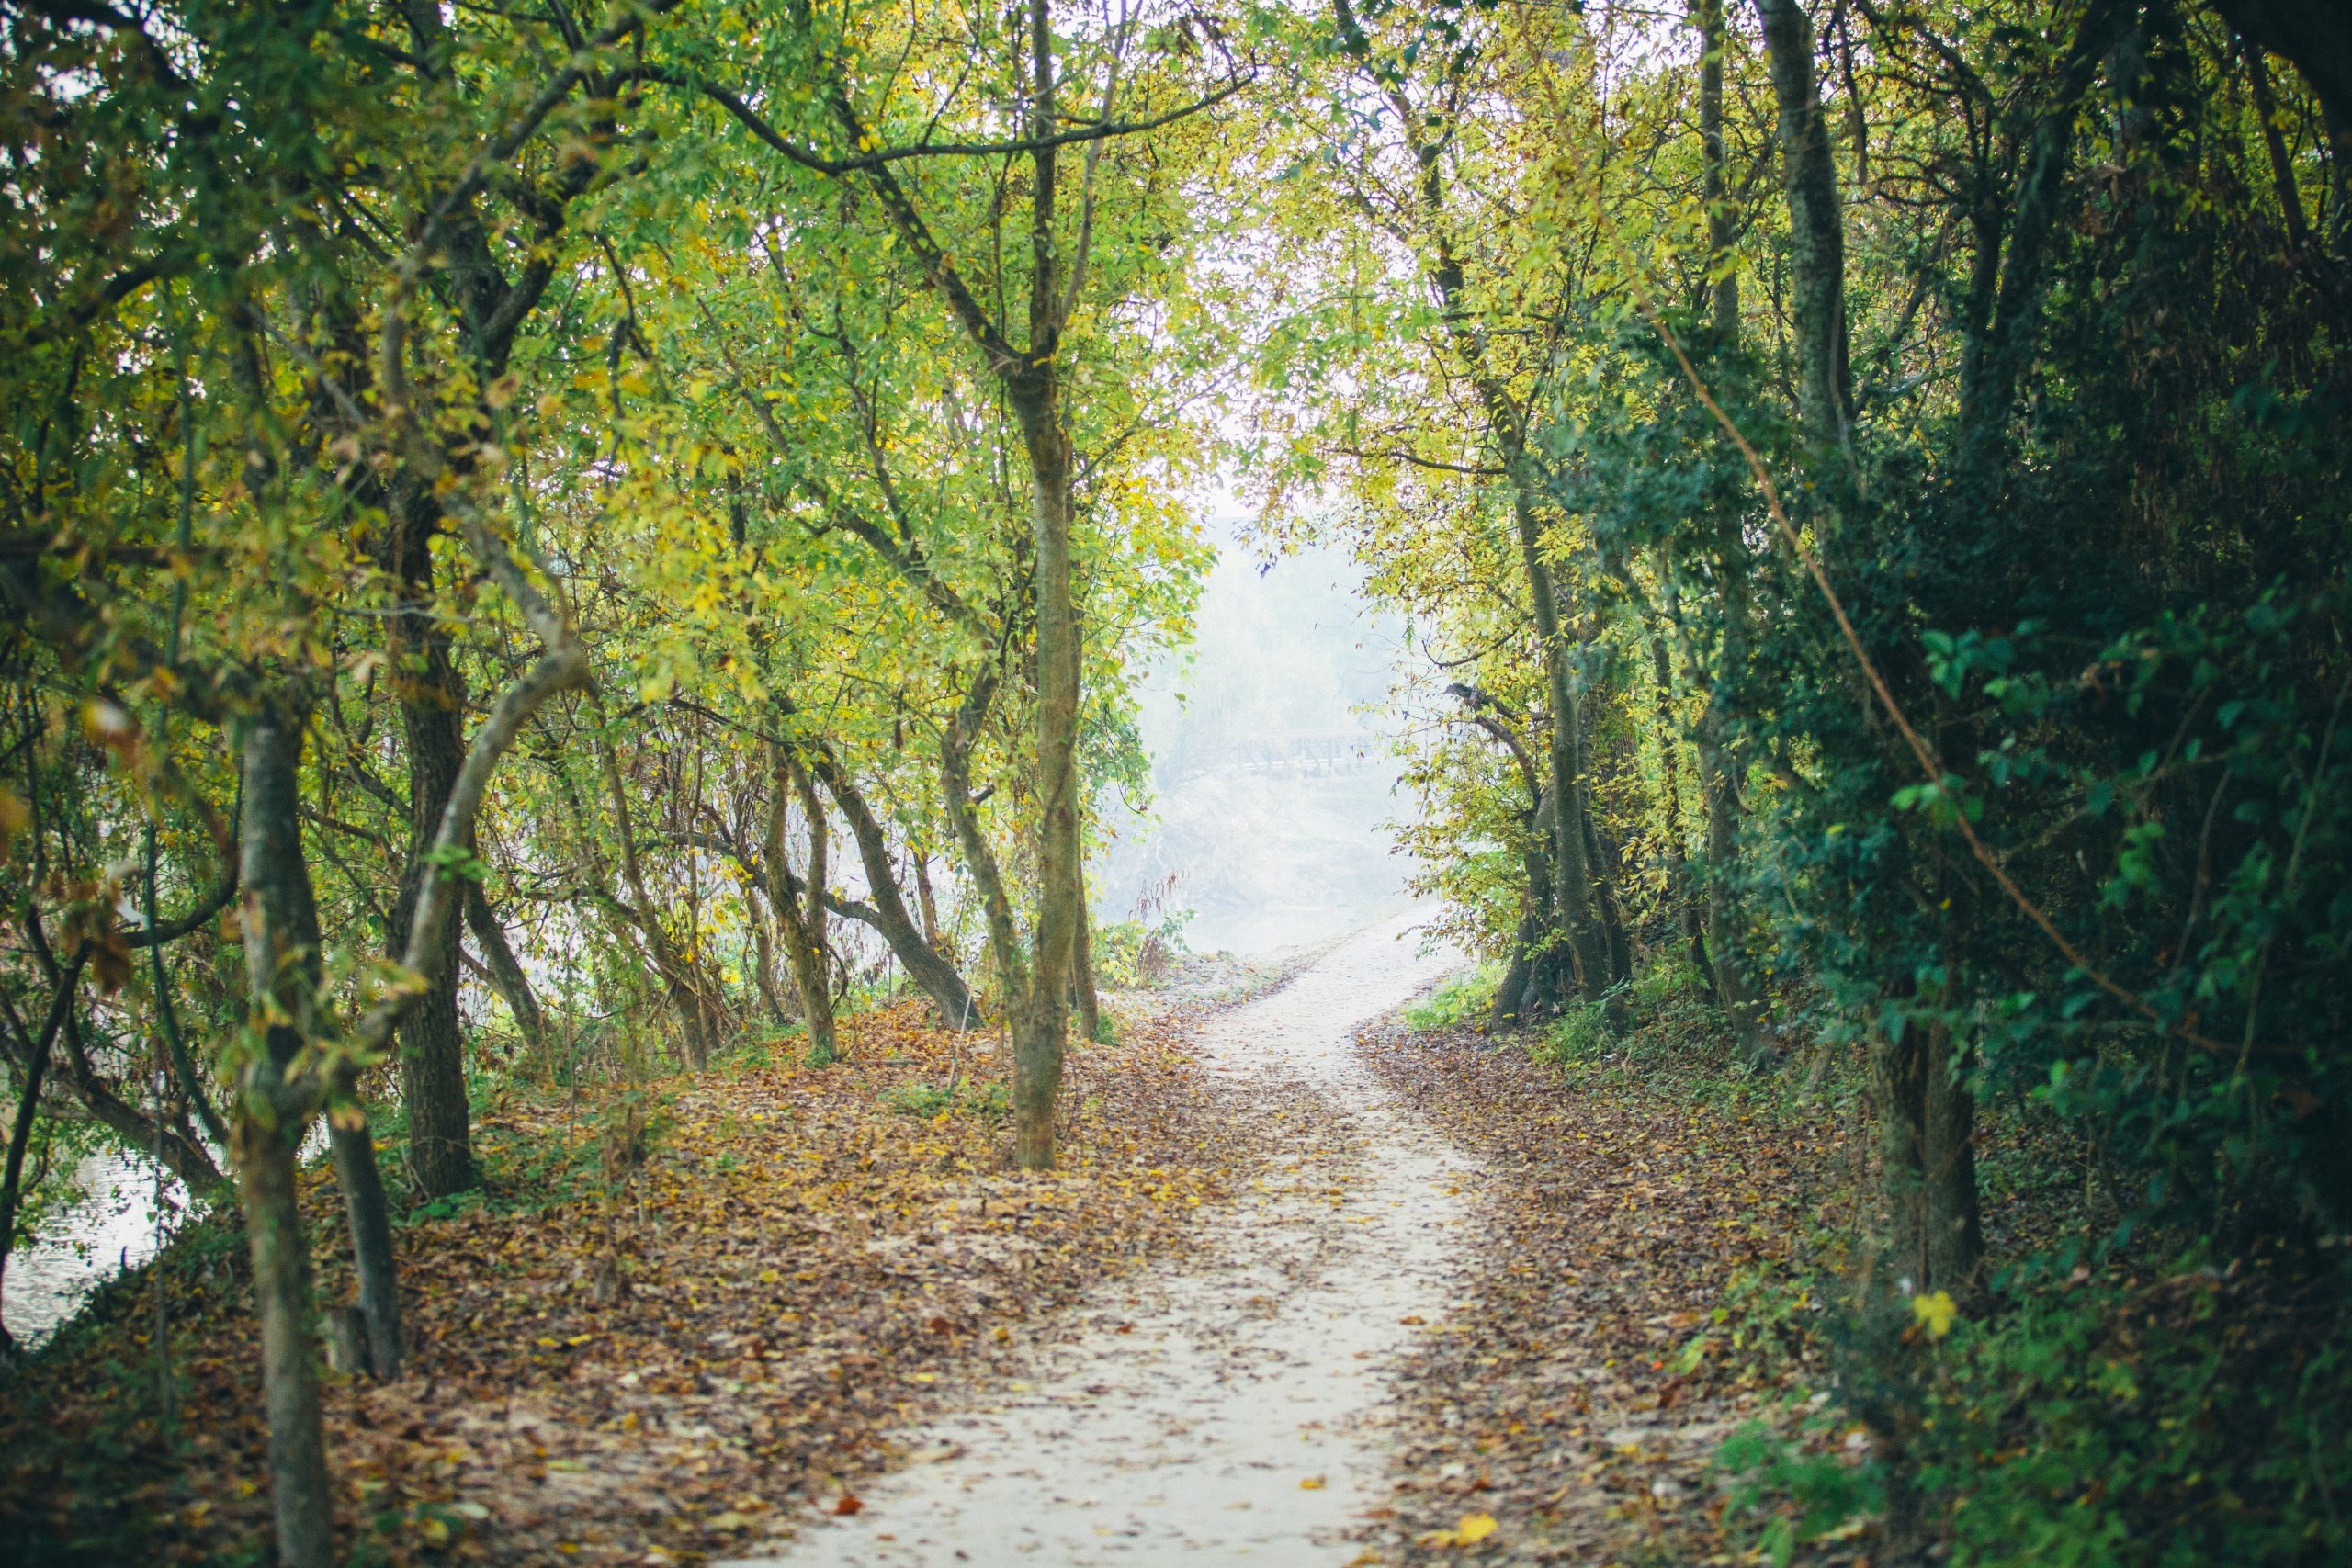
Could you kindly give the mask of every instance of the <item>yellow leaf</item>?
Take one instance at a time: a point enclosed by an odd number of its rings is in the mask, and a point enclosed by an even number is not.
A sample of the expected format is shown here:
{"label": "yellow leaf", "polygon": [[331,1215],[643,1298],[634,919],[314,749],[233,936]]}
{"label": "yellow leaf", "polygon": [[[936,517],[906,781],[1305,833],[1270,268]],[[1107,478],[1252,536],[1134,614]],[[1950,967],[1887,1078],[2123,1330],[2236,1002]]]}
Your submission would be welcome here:
{"label": "yellow leaf", "polygon": [[1326,1477],[1318,1475],[1303,1478],[1299,1483],[1302,1490],[1320,1490],[1326,1486]]}
{"label": "yellow leaf", "polygon": [[1938,1292],[1915,1297],[1913,1303],[1915,1316],[1918,1324],[1925,1327],[1930,1338],[1940,1338],[1950,1331],[1957,1316],[1956,1305],[1946,1292]]}
{"label": "yellow leaf", "polygon": [[1482,1513],[1464,1515],[1458,1522],[1453,1534],[1460,1544],[1467,1545],[1474,1544],[1493,1534],[1498,1528],[1498,1523],[1491,1516]]}

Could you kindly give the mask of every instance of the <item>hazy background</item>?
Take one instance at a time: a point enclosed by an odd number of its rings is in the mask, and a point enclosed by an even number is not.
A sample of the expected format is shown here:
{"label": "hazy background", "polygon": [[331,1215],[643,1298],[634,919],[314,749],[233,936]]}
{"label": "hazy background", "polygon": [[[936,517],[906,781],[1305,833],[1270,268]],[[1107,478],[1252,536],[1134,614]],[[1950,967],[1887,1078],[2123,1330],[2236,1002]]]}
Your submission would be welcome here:
{"label": "hazy background", "polygon": [[1404,886],[1412,867],[1382,826],[1400,809],[1391,793],[1399,773],[1377,716],[1357,711],[1385,697],[1397,625],[1356,598],[1362,573],[1340,552],[1317,547],[1269,559],[1237,539],[1233,521],[1210,527],[1220,556],[1205,584],[1195,645],[1165,657],[1147,676],[1140,699],[1143,740],[1153,759],[1157,798],[1143,814],[1114,813],[1106,825],[1117,835],[1090,864],[1099,919],[1133,919],[1139,901],[1167,890],[1166,906],[1195,911],[1185,939],[1193,951],[1254,953],[1333,936],[1408,907]]}

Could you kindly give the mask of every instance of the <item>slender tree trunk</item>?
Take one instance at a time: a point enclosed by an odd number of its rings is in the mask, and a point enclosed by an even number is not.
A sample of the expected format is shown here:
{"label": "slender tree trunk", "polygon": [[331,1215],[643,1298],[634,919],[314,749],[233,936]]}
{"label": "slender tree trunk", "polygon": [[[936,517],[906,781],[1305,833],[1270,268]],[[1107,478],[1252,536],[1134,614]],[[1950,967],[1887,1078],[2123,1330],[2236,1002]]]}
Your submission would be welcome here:
{"label": "slender tree trunk", "polygon": [[508,942],[502,923],[478,883],[468,883],[465,906],[466,923],[492,984],[508,1008],[527,1044],[536,1050],[544,1048],[545,1019],[527,977]]}
{"label": "slender tree trunk", "polygon": [[[1035,733],[1041,818],[1039,846],[1039,913],[1027,995],[1007,1008],[1014,1060],[1015,1160],[1023,1169],[1048,1169],[1056,1163],[1055,1119],[1066,1046],[1067,1015],[1064,1004],[1082,911],[1075,750],[1080,697],[1070,562],[1071,492],[1068,435],[1062,425],[1057,380],[1049,366],[1040,367],[1027,395],[1015,400],[1030,458],[1035,536],[1036,651],[1039,686]],[[1043,49],[1042,4],[1038,9],[1040,45]]]}
{"label": "slender tree trunk", "polygon": [[1507,970],[1489,1010],[1489,1026],[1498,1029],[1510,1027],[1521,1021],[1527,1010],[1528,995],[1533,977],[1532,951],[1540,934],[1533,914],[1523,911],[1517,925]]}
{"label": "slender tree trunk", "polygon": [[1832,142],[1818,88],[1812,27],[1800,0],[1758,0],[1774,85],[1784,191],[1790,219],[1789,249],[1800,421],[1810,442],[1850,458],[1851,400],[1844,284],[1843,225]]}
{"label": "slender tree trunk", "polygon": [[747,896],[749,919],[755,948],[754,979],[764,1005],[773,1018],[780,1024],[790,1021],[790,1009],[786,1006],[779,987],[775,934],[771,928],[770,918],[756,889]]}
{"label": "slender tree trunk", "polygon": [[[838,1059],[837,1035],[830,983],[831,953],[828,939],[824,895],[829,877],[829,824],[822,802],[808,772],[787,754],[786,761],[787,774],[801,805],[808,835],[808,871],[801,919],[810,965],[801,983],[814,983],[816,995],[803,999],[809,1020],[812,1047],[809,1058],[815,1066],[830,1066]],[[821,1037],[817,1027],[820,1014],[823,1025]]]}
{"label": "slender tree trunk", "polygon": [[260,1038],[259,1057],[246,1066],[232,1137],[252,1260],[253,1281],[261,1332],[269,1466],[280,1563],[286,1568],[329,1568],[334,1557],[331,1495],[326,1467],[308,1258],[299,1210],[298,1154],[317,1098],[289,1076],[317,1020],[317,919],[301,848],[299,814],[302,715],[268,712],[251,720],[245,738],[241,854],[246,967]]}
{"label": "slender tree trunk", "polygon": [[589,710],[595,728],[594,745],[619,844],[622,878],[633,906],[628,917],[643,936],[656,973],[663,983],[665,997],[680,1025],[687,1064],[697,1071],[708,1066],[716,1045],[705,977],[697,956],[678,947],[649,897],[639,855],[628,795],[604,712],[592,686],[587,691]]}
{"label": "slender tree trunk", "polygon": [[[1586,850],[1581,724],[1551,571],[1543,556],[1534,511],[1524,478],[1515,483],[1513,503],[1522,564],[1545,664],[1546,693],[1553,712],[1547,761],[1550,776],[1547,795],[1553,807],[1552,852],[1554,909],[1575,959],[1578,983],[1589,1000],[1600,1001],[1611,986],[1607,943],[1592,908],[1591,869]],[[1519,453],[1507,454],[1514,469],[1520,465]]]}
{"label": "slender tree trunk", "polygon": [[1898,1297],[1929,1290],[1926,1186],[1926,1148],[1927,1055],[1916,1029],[1900,1027],[1875,1034],[1871,1043],[1872,1089],[1874,1092],[1885,1230],[1885,1288]]}
{"label": "slender tree trunk", "polygon": [[1679,729],[1674,712],[1672,669],[1664,634],[1654,628],[1649,638],[1662,768],[1662,795],[1665,810],[1664,832],[1668,893],[1693,965],[1709,995],[1718,991],[1705,935],[1703,903],[1688,864],[1684,845]]}
{"label": "slender tree trunk", "polygon": [[[820,927],[811,927],[808,908],[821,908],[822,856],[819,853],[810,867],[811,880],[805,885],[792,874],[788,862],[789,804],[799,795],[801,775],[781,746],[772,754],[772,787],[767,840],[768,878],[779,933],[792,968],[809,1043],[808,1059],[812,1066],[829,1066],[838,1059],[835,1025]],[[810,822],[811,847],[822,841],[821,819]]]}
{"label": "slender tree trunk", "polygon": [[1873,1043],[1873,1081],[1879,1103],[1881,1168],[1886,1217],[1888,1284],[1902,1294],[1946,1292],[1963,1301],[1976,1290],[1982,1264],[1983,1238],[1973,1147],[1973,1099],[1953,1055],[1950,1028],[1939,1023],[1912,1025],[1879,1035]]}
{"label": "slender tree trunk", "polygon": [[924,945],[944,957],[943,936],[934,893],[928,871],[929,854],[910,848],[922,919],[922,935]]}
{"label": "slender tree trunk", "polygon": [[2308,248],[2312,239],[2278,119],[2278,112],[2262,48],[2249,40],[2243,40],[2253,106],[2258,118],[2271,170],[2273,186],[2291,245],[2299,251]]}
{"label": "slender tree trunk", "polygon": [[[1753,1063],[1762,1059],[1766,1008],[1749,972],[1743,938],[1744,920],[1739,905],[1739,777],[1726,739],[1732,718],[1724,692],[1725,678],[1746,660],[1748,608],[1745,586],[1726,574],[1722,599],[1724,625],[1721,656],[1725,676],[1706,682],[1708,695],[1694,732],[1706,823],[1706,927],[1715,973],[1717,1000],[1728,1015],[1745,1055]],[[1705,680],[1693,653],[1690,672],[1694,681]]]}
{"label": "slender tree trunk", "polygon": [[1973,1144],[1974,1096],[1964,1077],[1965,1064],[1955,1055],[1950,1031],[1939,1024],[1928,1033],[1922,1145],[1927,1164],[1922,1174],[1926,1193],[1926,1270],[1933,1288],[1946,1290],[1963,1302],[1976,1294],[1982,1265],[1984,1244]]}
{"label": "slender tree trunk", "polygon": [[355,1100],[330,1114],[330,1142],[353,1247],[357,1303],[366,1328],[368,1369],[376,1378],[389,1381],[400,1376],[404,1359],[404,1336],[388,1200],[382,1182],[372,1131],[364,1108]]}
{"label": "slender tree trunk", "polygon": [[268,1464],[280,1563],[286,1568],[329,1568],[334,1561],[331,1486],[327,1475],[307,1250],[299,1215],[297,1133],[289,1127],[266,1122],[257,1106],[248,1106],[234,1125],[235,1150],[261,1334],[265,1397],[268,1428]]}
{"label": "slender tree trunk", "polygon": [[[1711,989],[1730,1019],[1746,1056],[1758,1060],[1762,1042],[1762,1008],[1747,973],[1739,938],[1742,922],[1738,903],[1739,796],[1727,743],[1732,719],[1724,694],[1729,678],[1746,656],[1747,550],[1736,527],[1724,529],[1719,569],[1724,627],[1721,677],[1707,681],[1693,651],[1686,648],[1686,672],[1706,696],[1693,730],[1704,832],[1703,923],[1712,966]],[[1740,290],[1733,247],[1735,230],[1724,130],[1724,62],[1729,41],[1723,0],[1698,0],[1697,17],[1702,46],[1700,111],[1703,162],[1702,192],[1707,212],[1711,269],[1714,272],[1711,303],[1713,333],[1719,364],[1736,364],[1741,343]],[[1666,592],[1676,592],[1669,567]]]}
{"label": "slender tree trunk", "polygon": [[922,902],[925,931],[918,931],[907,910],[889,856],[887,838],[867,800],[834,759],[820,751],[810,761],[848,822],[868,885],[877,928],[908,974],[930,998],[945,1028],[980,1027],[979,1011],[962,976],[935,945],[936,918],[921,857],[916,858],[917,887]]}
{"label": "slender tree trunk", "polygon": [[1557,1011],[1577,990],[1581,980],[1574,947],[1563,940],[1556,869],[1553,855],[1557,840],[1557,794],[1548,787],[1540,793],[1532,820],[1538,850],[1525,859],[1531,895],[1529,912],[1537,926],[1531,937],[1530,974],[1523,1011],[1531,1017]]}
{"label": "slender tree trunk", "polygon": [[1614,890],[1614,877],[1611,871],[1612,850],[1588,811],[1583,824],[1588,860],[1592,869],[1594,897],[1600,922],[1610,969],[1610,983],[1613,987],[1630,980],[1632,970],[1630,942],[1622,909]]}
{"label": "slender tree trunk", "polygon": [[1091,913],[1082,901],[1076,930],[1072,970],[1072,998],[1081,1038],[1099,1043],[1107,1043],[1092,962],[1093,925]]}
{"label": "slender tree trunk", "polygon": [[1739,320],[1739,283],[1732,247],[1734,226],[1726,176],[1727,164],[1724,131],[1724,67],[1728,40],[1722,0],[1697,0],[1696,17],[1702,46],[1699,106],[1702,152],[1702,197],[1708,223],[1713,322],[1720,352],[1727,353],[1736,345]]}

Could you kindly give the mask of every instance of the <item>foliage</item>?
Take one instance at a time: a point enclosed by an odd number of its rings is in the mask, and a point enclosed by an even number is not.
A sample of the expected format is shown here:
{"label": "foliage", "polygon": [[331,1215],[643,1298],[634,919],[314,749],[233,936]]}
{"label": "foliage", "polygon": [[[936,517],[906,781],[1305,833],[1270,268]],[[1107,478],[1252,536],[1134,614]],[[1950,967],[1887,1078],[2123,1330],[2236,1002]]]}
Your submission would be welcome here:
{"label": "foliage", "polygon": [[1430,1031],[1452,1028],[1477,1019],[1489,1008],[1502,978],[1502,965],[1490,958],[1464,972],[1447,977],[1423,998],[1408,1006],[1401,1016],[1416,1030]]}
{"label": "foliage", "polygon": [[1154,921],[1137,919],[1106,922],[1096,927],[1092,934],[1092,957],[1098,981],[1114,988],[1148,987],[1159,985],[1189,950],[1183,935],[1192,915],[1190,909],[1166,912]]}

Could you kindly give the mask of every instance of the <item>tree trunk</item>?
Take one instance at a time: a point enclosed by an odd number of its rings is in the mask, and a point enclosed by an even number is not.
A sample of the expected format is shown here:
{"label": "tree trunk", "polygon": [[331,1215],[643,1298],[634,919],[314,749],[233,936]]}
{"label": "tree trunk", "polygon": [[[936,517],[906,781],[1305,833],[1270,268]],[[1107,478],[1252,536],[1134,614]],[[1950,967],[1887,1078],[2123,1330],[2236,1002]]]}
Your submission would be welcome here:
{"label": "tree trunk", "polygon": [[679,951],[649,897],[637,849],[628,795],[605,714],[592,686],[587,688],[588,706],[594,727],[594,746],[618,840],[623,883],[632,902],[625,916],[644,937],[654,969],[663,984],[665,997],[679,1021],[686,1063],[696,1071],[707,1067],[717,1043],[699,961],[692,953]]}
{"label": "tree trunk", "polygon": [[1584,819],[1584,832],[1589,863],[1591,868],[1595,902],[1600,916],[1610,970],[1610,983],[1612,987],[1627,984],[1632,975],[1630,942],[1621,907],[1615,894],[1611,848],[1588,811]]}
{"label": "tree trunk", "polygon": [[[1707,682],[1707,698],[1694,730],[1705,819],[1705,916],[1719,1004],[1729,1017],[1743,1052],[1752,1064],[1762,1060],[1766,1008],[1747,965],[1743,937],[1744,923],[1739,906],[1739,777],[1725,738],[1732,720],[1723,682],[1745,658],[1748,610],[1745,588],[1725,570],[1723,596],[1724,629],[1721,657],[1724,673]],[[1690,673],[1695,682],[1705,678],[1692,652]]]}
{"label": "tree trunk", "polygon": [[500,919],[478,883],[468,883],[465,906],[466,921],[492,985],[508,1008],[527,1044],[535,1050],[544,1049],[545,1021],[527,977],[509,944]]}
{"label": "tree trunk", "polygon": [[[22,1167],[37,1117],[40,1096],[55,1041],[73,1007],[86,949],[79,948],[67,958],[54,985],[52,1001],[39,1033],[23,1042],[24,1059],[19,1067],[22,1078],[20,1100],[6,1150],[5,1170],[0,1170],[0,1279],[5,1279],[5,1269],[12,1248],[15,1224],[20,1201]],[[14,1347],[4,1323],[0,1325],[0,1351]],[[12,1009],[7,1021],[11,1030],[22,1034]]]}
{"label": "tree trunk", "polygon": [[242,1109],[234,1128],[235,1150],[260,1327],[272,1500],[282,1568],[330,1568],[334,1561],[332,1504],[324,1446],[307,1249],[300,1227],[297,1192],[299,1128],[270,1118],[256,1096]]}
{"label": "tree trunk", "polygon": [[1110,1043],[1105,1035],[1092,962],[1091,942],[1093,931],[1091,912],[1081,898],[1080,915],[1075,928],[1071,990],[1080,1037],[1097,1043]]}
{"label": "tree trunk", "polygon": [[[1705,865],[1703,919],[1714,998],[1730,1018],[1745,1055],[1753,1063],[1761,1055],[1763,1010],[1741,953],[1737,878],[1740,803],[1726,739],[1732,718],[1724,696],[1725,683],[1746,655],[1747,550],[1736,527],[1724,530],[1719,572],[1724,632],[1718,678],[1706,680],[1694,651],[1686,647],[1686,673],[1706,694],[1693,731],[1703,818]],[[1724,132],[1724,56],[1730,43],[1722,0],[1698,0],[1698,17],[1702,47],[1700,112],[1711,265],[1717,273],[1710,303],[1717,362],[1736,365],[1741,343],[1740,294],[1733,246],[1735,229]],[[1669,595],[1675,592],[1670,569],[1666,577]]]}
{"label": "tree trunk", "polygon": [[1702,152],[1702,197],[1708,222],[1713,321],[1719,352],[1727,355],[1737,344],[1739,317],[1739,285],[1733,254],[1734,216],[1728,193],[1724,124],[1724,60],[1728,42],[1722,0],[1697,0],[1696,17],[1702,47],[1699,108]]}
{"label": "tree trunk", "polygon": [[910,847],[922,919],[922,934],[924,944],[943,957],[946,957],[935,897],[928,871],[928,854]]}
{"label": "tree trunk", "polygon": [[[1553,806],[1552,850],[1554,912],[1574,954],[1578,982],[1588,1000],[1600,1001],[1608,993],[1610,969],[1606,941],[1592,909],[1591,871],[1585,846],[1581,728],[1552,575],[1543,557],[1533,506],[1526,491],[1531,480],[1523,477],[1515,481],[1513,502],[1521,558],[1545,665],[1546,693],[1553,713],[1547,758],[1550,779],[1546,794]],[[1508,454],[1514,470],[1521,466],[1520,453]]]}
{"label": "tree trunk", "polygon": [[[430,549],[434,511],[421,500],[396,506],[402,517],[389,548],[402,588],[388,625],[408,761],[410,830],[404,867],[390,925],[390,957],[398,963],[405,953],[413,915],[425,878],[443,872],[424,862],[463,763],[465,686],[450,658],[449,640],[434,614]],[[398,1033],[398,1077],[409,1130],[407,1163],[420,1193],[429,1200],[467,1190],[475,1184],[461,1026],[457,1003],[458,929],[451,920],[440,931],[438,962],[428,984],[402,1020]]]}
{"label": "tree trunk", "polygon": [[[828,1066],[838,1060],[837,1038],[830,982],[831,955],[826,921],[825,890],[829,878],[830,826],[820,798],[808,772],[787,754],[786,763],[791,782],[802,806],[809,841],[803,919],[808,947],[813,960],[812,972],[803,981],[813,979],[817,994],[813,999],[803,997],[811,1029],[811,1062],[819,1066]],[[824,1023],[821,1038],[816,1030],[820,1013]]]}
{"label": "tree trunk", "polygon": [[344,1197],[354,1257],[358,1309],[365,1324],[368,1371],[376,1378],[388,1381],[399,1377],[404,1358],[404,1337],[388,1203],[370,1126],[365,1111],[356,1100],[330,1114],[330,1141],[339,1185]]}
{"label": "tree trunk", "polygon": [[261,1048],[244,1069],[232,1140],[247,1231],[261,1335],[270,1478],[280,1562],[284,1568],[329,1568],[333,1559],[332,1503],[326,1467],[307,1251],[299,1212],[298,1154],[317,1098],[288,1077],[317,1021],[317,919],[301,848],[298,812],[303,716],[271,712],[251,720],[245,738],[241,859],[246,970]]}
{"label": "tree trunk", "polygon": [[1534,976],[1532,952],[1538,938],[1537,923],[1532,913],[1522,913],[1517,926],[1507,970],[1489,1009],[1489,1026],[1498,1029],[1514,1026],[1521,1021],[1529,1010],[1528,996]]}
{"label": "tree trunk", "polygon": [[[1069,440],[1061,421],[1058,380],[1049,365],[1040,367],[1015,402],[1030,459],[1035,537],[1036,653],[1038,682],[1035,739],[1041,818],[1038,850],[1039,910],[1027,996],[1007,1006],[1013,1044],[1016,1163],[1023,1169],[1051,1169],[1056,1162],[1055,1117],[1066,1043],[1065,995],[1083,913],[1075,755],[1080,694],[1070,559],[1071,495]],[[1040,50],[1045,49],[1042,4],[1036,12]]]}
{"label": "tree trunk", "polygon": [[[791,964],[809,1043],[808,1061],[815,1066],[829,1066],[838,1059],[834,1020],[820,926],[812,927],[808,911],[812,906],[821,912],[822,856],[819,852],[810,867],[811,880],[805,886],[790,870],[787,852],[789,807],[800,791],[801,775],[781,745],[772,753],[772,788],[766,852],[769,882],[778,931]],[[821,819],[810,822],[811,848],[822,841]]]}
{"label": "tree trunk", "polygon": [[1973,1095],[1956,1069],[1948,1025],[1913,1023],[1873,1041],[1873,1083],[1877,1094],[1883,1191],[1887,1230],[1886,1285],[1905,1295],[1943,1291],[1962,1301],[1974,1292],[1982,1267],[1983,1241],[1973,1150]]}
{"label": "tree trunk", "polygon": [[1984,1242],[1973,1145],[1974,1117],[1973,1093],[1965,1077],[1965,1063],[1954,1054],[1949,1030],[1940,1026],[1930,1032],[1928,1051],[1923,1145],[1926,1155],[1927,1270],[1935,1288],[1947,1290],[1963,1303],[1975,1294],[1982,1268]]}
{"label": "tree trunk", "polygon": [[790,1010],[786,1003],[779,987],[774,931],[758,891],[754,889],[747,894],[748,918],[755,947],[754,980],[764,1005],[778,1024],[790,1022]]}
{"label": "tree trunk", "polygon": [[1790,221],[1789,248],[1800,421],[1810,442],[1850,458],[1851,398],[1844,286],[1843,226],[1832,143],[1816,79],[1813,28],[1799,0],[1758,0],[1775,92],[1783,184]]}
{"label": "tree trunk", "polygon": [[1531,820],[1537,847],[1523,859],[1530,887],[1529,917],[1536,925],[1526,940],[1530,955],[1528,986],[1521,1001],[1521,1011],[1528,1018],[1555,1013],[1577,990],[1580,979],[1575,950],[1562,939],[1552,851],[1555,847],[1557,829],[1556,795],[1550,789],[1540,790]]}
{"label": "tree trunk", "polygon": [[[870,890],[869,902],[877,919],[875,924],[907,973],[932,1001],[944,1027],[957,1029],[980,1027],[982,1021],[971,993],[953,964],[939,952],[933,936],[918,931],[907,910],[889,856],[887,838],[868,802],[835,759],[820,750],[810,761],[848,822]],[[922,861],[916,860],[918,884],[927,931],[936,933],[936,918]]]}
{"label": "tree trunk", "polygon": [[1662,770],[1661,793],[1665,808],[1664,832],[1668,895],[1695,970],[1710,996],[1718,989],[1706,940],[1702,903],[1685,854],[1680,778],[1679,728],[1674,712],[1671,662],[1663,633],[1653,628],[1650,644]]}

